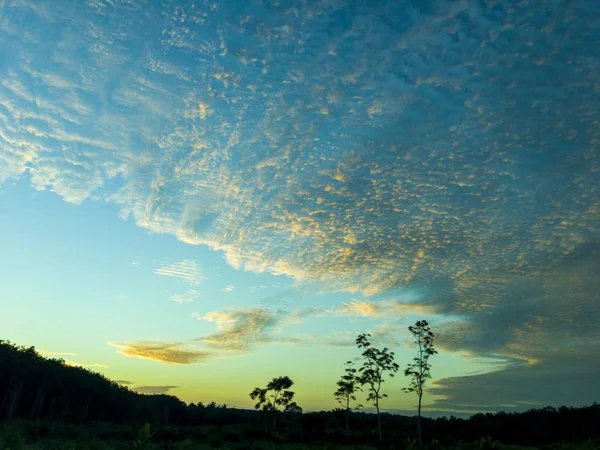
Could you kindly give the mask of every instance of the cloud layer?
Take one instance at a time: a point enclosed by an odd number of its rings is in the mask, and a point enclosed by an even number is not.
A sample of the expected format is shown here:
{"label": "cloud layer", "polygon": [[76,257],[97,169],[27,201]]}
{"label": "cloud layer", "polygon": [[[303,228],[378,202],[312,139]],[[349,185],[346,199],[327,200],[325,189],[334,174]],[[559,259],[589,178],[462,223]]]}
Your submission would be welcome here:
{"label": "cloud layer", "polygon": [[[600,68],[600,17],[587,1],[555,2],[552,6],[498,1],[483,8],[481,2],[440,0],[426,7],[395,1],[366,4],[319,1],[276,6],[254,0],[241,8],[237,1],[193,8],[186,2],[146,5],[142,2],[112,3],[95,0],[83,5],[41,0],[4,4],[0,35],[0,183],[27,176],[34,188],[51,190],[74,205],[87,201],[113,202],[142,228],[222,251],[232,267],[253,271],[283,274],[336,291],[359,292],[369,296],[412,289],[422,293],[419,309],[462,318],[442,330],[444,348],[480,355],[501,355],[517,364],[529,363],[525,385],[542,375],[550,360],[599,362],[595,353],[577,356],[599,333],[598,285],[600,236]],[[204,343],[217,349],[236,350],[266,341],[278,322],[260,312],[237,310],[205,317],[219,328]],[[181,348],[177,343],[158,344],[122,344],[123,354],[182,364],[205,360],[209,354]],[[185,261],[159,269],[159,274],[181,278],[194,287],[203,280],[196,267]],[[380,316],[394,307],[376,302],[345,304],[346,314]],[[444,383],[450,398],[462,396],[460,381]]]}

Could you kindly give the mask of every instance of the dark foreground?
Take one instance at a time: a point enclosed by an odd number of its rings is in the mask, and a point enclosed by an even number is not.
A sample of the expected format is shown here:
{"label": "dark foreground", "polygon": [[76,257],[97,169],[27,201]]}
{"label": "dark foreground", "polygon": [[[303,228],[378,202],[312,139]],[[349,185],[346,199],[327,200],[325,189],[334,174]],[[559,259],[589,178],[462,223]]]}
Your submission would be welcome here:
{"label": "dark foreground", "polygon": [[[19,420],[14,420],[0,424],[0,450],[97,450],[154,449],[159,450],[208,449],[273,450],[277,449],[298,450],[320,449],[325,450],[345,449],[366,450],[374,449],[441,450],[448,449],[481,450],[494,449],[517,450],[539,449],[556,450],[593,450],[600,449],[600,440],[590,439],[580,443],[559,443],[540,445],[528,445],[504,444],[487,436],[472,442],[464,443],[460,441],[444,444],[434,440],[419,447],[413,438],[406,438],[400,442],[385,442],[377,445],[345,443],[317,442],[308,443],[290,442],[290,436],[283,432],[268,439],[256,439],[243,435],[243,431],[230,426],[220,427],[165,427],[154,429],[148,425],[143,426],[136,430],[129,426],[116,426],[108,424],[90,424],[86,425],[60,424]],[[352,440],[351,432],[347,439]]]}
{"label": "dark foreground", "polygon": [[[385,413],[380,416],[384,442],[378,442],[377,417],[373,414],[352,411],[346,420],[346,411],[342,409],[303,413],[298,410],[282,413],[269,413],[231,408],[213,403],[186,403],[171,395],[142,395],[101,375],[79,367],[71,367],[61,360],[43,358],[33,347],[22,347],[0,340],[0,450],[43,449],[204,449],[212,448],[235,449],[415,449],[416,418]],[[545,407],[517,413],[478,413],[466,419],[454,417],[422,418],[424,448],[433,450],[450,448],[479,449],[600,449],[600,403],[582,407]]]}

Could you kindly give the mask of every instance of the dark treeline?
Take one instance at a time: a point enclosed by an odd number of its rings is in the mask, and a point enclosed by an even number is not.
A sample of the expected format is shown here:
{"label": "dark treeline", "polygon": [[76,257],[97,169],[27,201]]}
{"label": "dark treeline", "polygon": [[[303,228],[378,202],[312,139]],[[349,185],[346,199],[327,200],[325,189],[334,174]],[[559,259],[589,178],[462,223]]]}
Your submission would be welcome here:
{"label": "dark treeline", "polygon": [[[197,437],[211,428],[217,429],[229,440],[237,440],[271,438],[270,424],[262,412],[229,408],[211,403],[185,403],[173,396],[139,394],[99,374],[80,367],[69,366],[63,360],[46,358],[37,353],[35,349],[17,346],[7,341],[0,340],[0,420],[25,419],[37,424],[111,424],[116,427],[124,426],[131,430],[146,422],[158,429],[157,438],[174,440],[189,437]],[[485,436],[507,443],[538,445],[562,442],[578,442],[600,438],[600,405],[595,403],[591,406],[579,408],[566,407],[534,409],[521,413],[474,414],[469,420],[451,417],[422,420],[424,440],[452,444],[458,441],[470,442]],[[346,410],[338,408],[331,411],[304,413],[282,413],[280,417],[281,431],[289,441],[307,442],[370,443],[377,437],[377,419],[375,415],[361,412],[351,412],[351,430],[346,431]],[[387,434],[386,440],[402,442],[415,435],[416,418],[382,413],[380,422]]]}
{"label": "dark treeline", "polygon": [[75,423],[93,421],[115,423],[142,423],[146,421],[165,425],[181,421],[186,409],[186,404],[174,396],[162,395],[147,395],[139,394],[99,374],[81,367],[67,365],[64,360],[45,358],[35,351],[35,347],[25,348],[0,339],[0,419],[22,418]]}

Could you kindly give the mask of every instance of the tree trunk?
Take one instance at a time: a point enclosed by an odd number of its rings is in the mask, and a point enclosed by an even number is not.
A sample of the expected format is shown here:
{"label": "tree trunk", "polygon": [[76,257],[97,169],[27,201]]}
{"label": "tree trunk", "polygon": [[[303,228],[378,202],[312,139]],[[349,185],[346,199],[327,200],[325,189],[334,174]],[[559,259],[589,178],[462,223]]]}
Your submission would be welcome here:
{"label": "tree trunk", "polygon": [[422,444],[422,440],[421,423],[421,405],[422,393],[420,393],[418,399],[418,417],[417,415],[418,440],[419,444]]}
{"label": "tree trunk", "polygon": [[82,414],[83,422],[86,422],[88,417],[90,405],[91,403],[91,398],[89,394],[87,397],[87,400]]}
{"label": "tree trunk", "polygon": [[345,418],[345,423],[346,433],[350,432],[349,431],[349,414],[350,416],[349,398],[347,398],[347,402]]}
{"label": "tree trunk", "polygon": [[346,409],[345,420],[345,428],[347,434],[349,431],[349,409]]}
{"label": "tree trunk", "polygon": [[18,384],[11,389],[11,394],[6,418],[11,419],[13,415],[18,408],[20,402],[22,391],[22,385]]}
{"label": "tree trunk", "polygon": [[377,415],[378,427],[379,439],[381,443],[383,441],[382,434],[382,430],[380,417],[379,404],[378,399],[376,399],[376,405]]}
{"label": "tree trunk", "polygon": [[169,425],[170,419],[170,408],[168,405],[164,410],[164,425],[167,426]]}
{"label": "tree trunk", "polygon": [[4,409],[4,406],[9,395],[10,391],[10,387],[8,386],[6,389],[4,397],[1,405],[0,406],[0,421],[2,418],[2,413]]}
{"label": "tree trunk", "polygon": [[69,398],[65,395],[65,399],[62,406],[62,410],[60,416],[60,423],[64,423],[64,422],[68,421],[68,416],[70,412],[70,407],[71,407]]}
{"label": "tree trunk", "polygon": [[50,420],[52,421],[54,418],[54,414],[56,398],[56,389],[53,394],[51,403],[50,412]]}
{"label": "tree trunk", "polygon": [[45,399],[45,393],[43,389],[39,388],[37,392],[35,400],[32,409],[30,418],[33,420],[37,420],[40,418]]}

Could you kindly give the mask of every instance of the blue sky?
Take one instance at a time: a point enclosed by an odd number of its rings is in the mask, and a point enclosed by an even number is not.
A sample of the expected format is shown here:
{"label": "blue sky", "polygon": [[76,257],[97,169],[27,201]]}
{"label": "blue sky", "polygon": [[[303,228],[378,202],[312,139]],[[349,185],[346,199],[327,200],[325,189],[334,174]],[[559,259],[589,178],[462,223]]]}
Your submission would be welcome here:
{"label": "blue sky", "polygon": [[[439,335],[433,382],[428,392],[429,410],[466,412],[558,404],[585,404],[597,400],[599,311],[600,159],[599,15],[592,1],[554,1],[542,8],[529,3],[460,1],[162,2],[92,0],[85,3],[36,0],[5,2],[0,23],[0,320],[1,336],[98,370],[143,392],[169,392],[189,401],[213,401],[247,407],[250,389],[284,373],[296,380],[299,404],[309,410],[334,407],[332,393],[345,361],[359,354],[352,344],[357,333],[370,331],[378,344],[393,347],[402,366],[413,356],[406,327],[421,317],[430,320]],[[401,376],[389,385],[388,409],[411,410],[415,400],[400,391],[406,383]]]}

